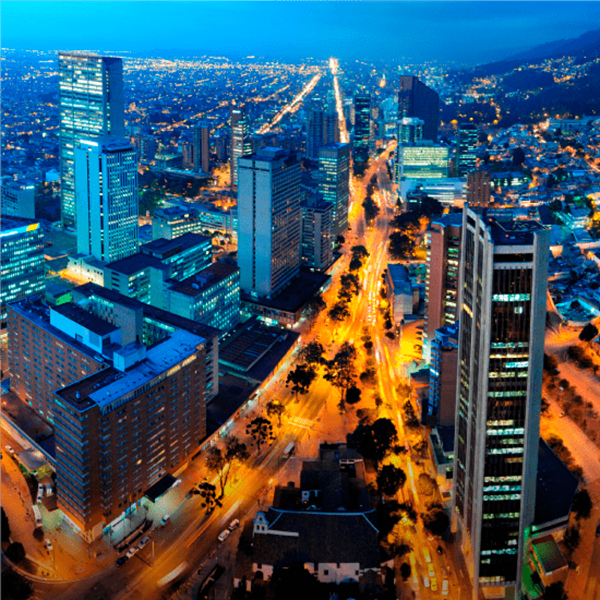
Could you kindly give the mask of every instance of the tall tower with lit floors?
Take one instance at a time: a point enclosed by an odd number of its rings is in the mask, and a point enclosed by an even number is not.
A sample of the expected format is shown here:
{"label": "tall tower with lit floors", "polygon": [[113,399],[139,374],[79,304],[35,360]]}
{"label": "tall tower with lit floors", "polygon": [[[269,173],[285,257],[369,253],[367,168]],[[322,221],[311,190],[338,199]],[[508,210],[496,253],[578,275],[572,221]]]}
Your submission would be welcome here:
{"label": "tall tower with lit floors", "polygon": [[549,231],[537,221],[512,219],[512,212],[464,206],[459,287],[459,335],[454,477],[453,521],[473,585],[473,598],[488,597],[512,599],[519,598],[524,557],[527,549],[529,531],[534,515],[538,453],[549,247]]}

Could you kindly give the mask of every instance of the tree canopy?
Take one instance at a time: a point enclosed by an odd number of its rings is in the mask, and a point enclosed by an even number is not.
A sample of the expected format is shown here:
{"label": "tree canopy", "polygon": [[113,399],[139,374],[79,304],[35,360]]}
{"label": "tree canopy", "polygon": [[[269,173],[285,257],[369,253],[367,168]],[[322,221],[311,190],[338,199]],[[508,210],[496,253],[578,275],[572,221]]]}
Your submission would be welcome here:
{"label": "tree canopy", "polygon": [[406,475],[402,469],[391,464],[382,466],[377,476],[377,483],[380,490],[383,494],[390,496],[395,495],[398,491],[406,483]]}

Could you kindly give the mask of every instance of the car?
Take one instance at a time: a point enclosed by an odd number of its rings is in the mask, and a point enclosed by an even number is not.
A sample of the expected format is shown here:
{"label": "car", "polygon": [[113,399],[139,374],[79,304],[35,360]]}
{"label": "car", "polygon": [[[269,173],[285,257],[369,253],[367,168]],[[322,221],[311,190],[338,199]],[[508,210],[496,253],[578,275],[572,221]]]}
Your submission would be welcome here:
{"label": "car", "polygon": [[46,496],[50,497],[53,494],[52,485],[50,482],[46,482],[45,485]]}
{"label": "car", "polygon": [[46,538],[44,544],[46,548],[48,551],[52,551],[53,549],[53,547],[50,539]]}
{"label": "car", "polygon": [[428,566],[428,573],[430,577],[434,577],[435,575],[433,564],[429,563]]}
{"label": "car", "polygon": [[423,583],[426,588],[429,588],[429,580],[427,576],[424,576],[423,579]]}
{"label": "car", "polygon": [[239,519],[233,519],[229,525],[229,529],[230,531],[234,531],[239,525],[240,523]]}
{"label": "car", "polygon": [[442,595],[448,595],[448,590],[449,586],[448,584],[448,580],[443,580],[442,587]]}
{"label": "car", "polygon": [[138,549],[141,550],[147,545],[150,540],[151,539],[147,536],[144,536],[140,541],[137,546]]}
{"label": "car", "polygon": [[437,580],[434,576],[431,580],[431,590],[435,592],[436,590],[437,592]]}
{"label": "car", "polygon": [[117,559],[116,564],[116,566],[120,567],[121,566],[128,560],[128,557],[124,555]]}
{"label": "car", "polygon": [[15,455],[15,451],[14,450],[10,445],[6,445],[5,447],[7,451],[8,451],[11,456],[13,456]]}
{"label": "car", "polygon": [[136,547],[132,547],[131,546],[125,555],[127,559],[128,559],[134,556],[138,550],[138,548]]}
{"label": "car", "polygon": [[167,524],[170,520],[170,515],[167,514],[161,519],[160,524],[161,527]]}
{"label": "car", "polygon": [[219,534],[218,539],[221,543],[222,542],[229,536],[231,532],[229,529],[225,529]]}

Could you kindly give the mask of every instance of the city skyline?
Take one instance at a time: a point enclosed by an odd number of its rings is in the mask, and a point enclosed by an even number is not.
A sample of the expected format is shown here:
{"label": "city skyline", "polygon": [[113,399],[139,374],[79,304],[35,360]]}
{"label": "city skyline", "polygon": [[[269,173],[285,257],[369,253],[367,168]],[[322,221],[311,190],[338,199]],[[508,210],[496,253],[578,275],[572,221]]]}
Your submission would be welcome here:
{"label": "city skyline", "polygon": [[[600,20],[600,6],[593,2],[554,2],[546,4],[542,14],[539,2],[399,2],[359,3],[319,2],[314,3],[210,2],[53,2],[23,2],[5,1],[2,5],[2,47],[28,49],[101,49],[105,53],[147,52],[158,55],[162,52],[197,52],[204,54],[257,55],[289,59],[313,57],[322,60],[332,55],[347,60],[372,60],[391,53],[399,60],[458,62],[468,65],[505,59],[516,53],[550,42],[577,37],[591,30]],[[223,27],[203,27],[202,43],[191,33],[197,21],[226,25],[230,34],[223,36]],[[469,40],[469,44],[457,44],[457,39]],[[18,26],[26,17],[28,28]],[[164,23],[173,23],[172,34]],[[119,11],[119,20],[113,19],[115,10]]]}

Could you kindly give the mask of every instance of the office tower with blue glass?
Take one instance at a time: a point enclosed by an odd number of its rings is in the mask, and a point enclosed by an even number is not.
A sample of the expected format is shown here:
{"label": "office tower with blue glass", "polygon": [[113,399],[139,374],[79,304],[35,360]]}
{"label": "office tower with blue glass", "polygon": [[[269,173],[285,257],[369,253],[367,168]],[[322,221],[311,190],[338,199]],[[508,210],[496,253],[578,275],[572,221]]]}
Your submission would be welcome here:
{"label": "office tower with blue glass", "polygon": [[365,164],[369,161],[369,150],[371,139],[371,96],[367,93],[359,93],[354,98],[354,110],[355,118],[353,148],[353,155],[355,162]]}
{"label": "office tower with blue glass", "polygon": [[121,138],[125,136],[124,115],[123,72],[122,60],[118,58],[71,52],[59,52],[59,110],[61,193],[62,223],[64,227],[74,227],[76,223],[76,211],[74,169],[74,152],[82,139],[93,139],[109,135]]}
{"label": "office tower with blue glass", "polygon": [[75,190],[77,219],[76,228],[78,253],[91,256],[98,260],[108,263],[129,257],[139,251],[139,202],[137,160],[137,152],[127,140],[107,137],[93,140],[82,139],[75,151]]}
{"label": "office tower with blue glass", "polygon": [[473,598],[487,597],[520,598],[523,566],[534,515],[538,456],[550,231],[537,221],[513,219],[513,212],[464,206],[459,288],[460,326],[459,334],[453,505],[453,521],[473,585]]}
{"label": "office tower with blue glass", "polygon": [[269,298],[275,295],[299,273],[300,265],[301,211],[300,186],[300,162],[296,154],[284,149],[268,147],[260,149],[256,154],[239,159],[238,217],[238,264],[240,268],[241,290],[258,298]]}
{"label": "office tower with blue glass", "polygon": [[333,236],[332,241],[347,230],[348,226],[349,201],[350,197],[350,166],[351,152],[350,145],[345,143],[332,143],[319,148],[319,179],[318,190],[323,200],[333,205],[333,224],[332,228]]}

